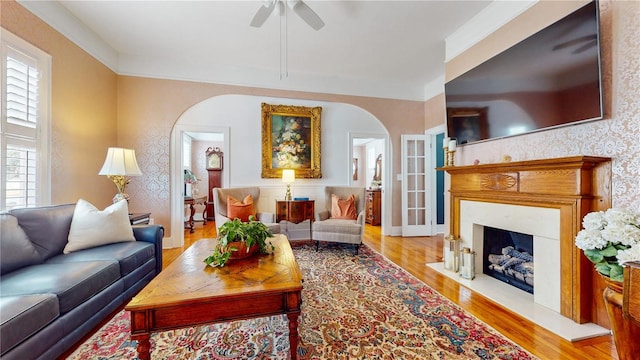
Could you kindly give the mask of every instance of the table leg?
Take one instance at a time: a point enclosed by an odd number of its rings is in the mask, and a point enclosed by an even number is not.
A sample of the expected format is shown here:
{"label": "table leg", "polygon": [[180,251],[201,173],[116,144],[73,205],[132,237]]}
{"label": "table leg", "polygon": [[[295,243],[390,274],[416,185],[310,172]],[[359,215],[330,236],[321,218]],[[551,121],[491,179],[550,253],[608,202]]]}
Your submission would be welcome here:
{"label": "table leg", "polygon": [[195,208],[193,203],[191,203],[190,206],[190,210],[191,210],[190,214],[189,223],[190,229],[190,233],[194,233],[195,232],[194,227],[194,220],[193,220],[195,213]]}
{"label": "table leg", "polygon": [[137,349],[138,359],[143,360],[150,360],[150,333],[144,333],[142,334],[137,334],[131,337],[133,340],[137,340]]}
{"label": "table leg", "polygon": [[207,203],[205,200],[203,203],[204,207],[203,214],[202,212],[203,218],[203,225],[206,225],[207,223]]}
{"label": "table leg", "polygon": [[297,351],[299,335],[298,332],[298,323],[299,311],[294,313],[288,313],[287,316],[289,320],[289,334],[290,348],[291,360],[297,360]]}

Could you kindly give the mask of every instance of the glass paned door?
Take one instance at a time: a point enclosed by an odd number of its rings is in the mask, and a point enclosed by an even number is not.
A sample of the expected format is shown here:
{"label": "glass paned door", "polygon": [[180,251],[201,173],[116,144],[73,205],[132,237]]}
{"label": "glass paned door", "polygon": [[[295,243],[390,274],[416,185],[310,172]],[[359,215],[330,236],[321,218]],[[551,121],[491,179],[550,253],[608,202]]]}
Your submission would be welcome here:
{"label": "glass paned door", "polygon": [[431,217],[428,212],[429,210],[429,188],[428,184],[429,180],[426,169],[429,160],[428,143],[426,135],[402,135],[402,158],[403,164],[402,168],[403,186],[402,196],[403,202],[402,236],[422,236],[431,235]]}

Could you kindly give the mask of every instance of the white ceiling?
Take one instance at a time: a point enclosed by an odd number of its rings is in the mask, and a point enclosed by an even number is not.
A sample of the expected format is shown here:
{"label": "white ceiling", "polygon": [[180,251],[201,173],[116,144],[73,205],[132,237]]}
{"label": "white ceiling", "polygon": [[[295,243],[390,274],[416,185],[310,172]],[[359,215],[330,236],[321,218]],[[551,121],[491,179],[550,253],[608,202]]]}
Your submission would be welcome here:
{"label": "white ceiling", "polygon": [[199,81],[273,88],[418,100],[425,100],[425,86],[444,77],[445,39],[490,4],[491,0],[407,1],[310,1],[306,2],[322,19],[326,25],[318,31],[313,30],[294,13],[288,12],[288,76],[280,77],[280,19],[274,12],[260,29],[248,26],[263,1],[99,1],[57,0],[39,1],[22,0],[18,1],[53,26],[119,74]]}

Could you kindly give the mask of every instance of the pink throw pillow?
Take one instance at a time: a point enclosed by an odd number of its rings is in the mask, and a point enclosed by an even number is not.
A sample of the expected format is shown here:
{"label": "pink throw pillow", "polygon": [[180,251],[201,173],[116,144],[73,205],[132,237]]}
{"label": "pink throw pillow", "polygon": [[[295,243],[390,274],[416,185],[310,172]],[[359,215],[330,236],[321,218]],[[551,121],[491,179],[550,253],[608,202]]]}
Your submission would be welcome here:
{"label": "pink throw pillow", "polygon": [[340,219],[345,219],[356,220],[357,216],[355,206],[355,195],[351,194],[347,199],[341,199],[336,195],[332,193],[331,200],[332,198],[331,211],[331,218]]}
{"label": "pink throw pillow", "polygon": [[232,220],[238,218],[243,222],[249,222],[249,216],[253,215],[255,217],[256,213],[255,212],[253,199],[251,194],[249,194],[241,201],[240,201],[229,195],[227,198],[227,212],[228,218]]}

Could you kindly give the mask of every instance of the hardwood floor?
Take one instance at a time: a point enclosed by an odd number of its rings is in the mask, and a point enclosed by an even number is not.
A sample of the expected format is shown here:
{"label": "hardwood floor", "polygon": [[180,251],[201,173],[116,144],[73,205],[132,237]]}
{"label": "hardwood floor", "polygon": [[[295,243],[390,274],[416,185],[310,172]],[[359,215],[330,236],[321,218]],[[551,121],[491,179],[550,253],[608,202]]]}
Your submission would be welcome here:
{"label": "hardwood floor", "polygon": [[[429,262],[441,261],[442,247],[442,236],[428,237],[410,237],[380,236],[380,227],[367,225],[365,230],[364,243],[424,282],[437,291],[533,354],[542,359],[588,359],[592,360],[605,359],[618,359],[612,336],[603,336],[576,342],[567,341],[515,314],[503,309],[487,299],[424,265]],[[196,240],[216,236],[215,222],[208,222],[205,226],[197,222],[194,234],[185,231],[185,245],[181,248],[163,250],[163,268],[169,264]]]}

